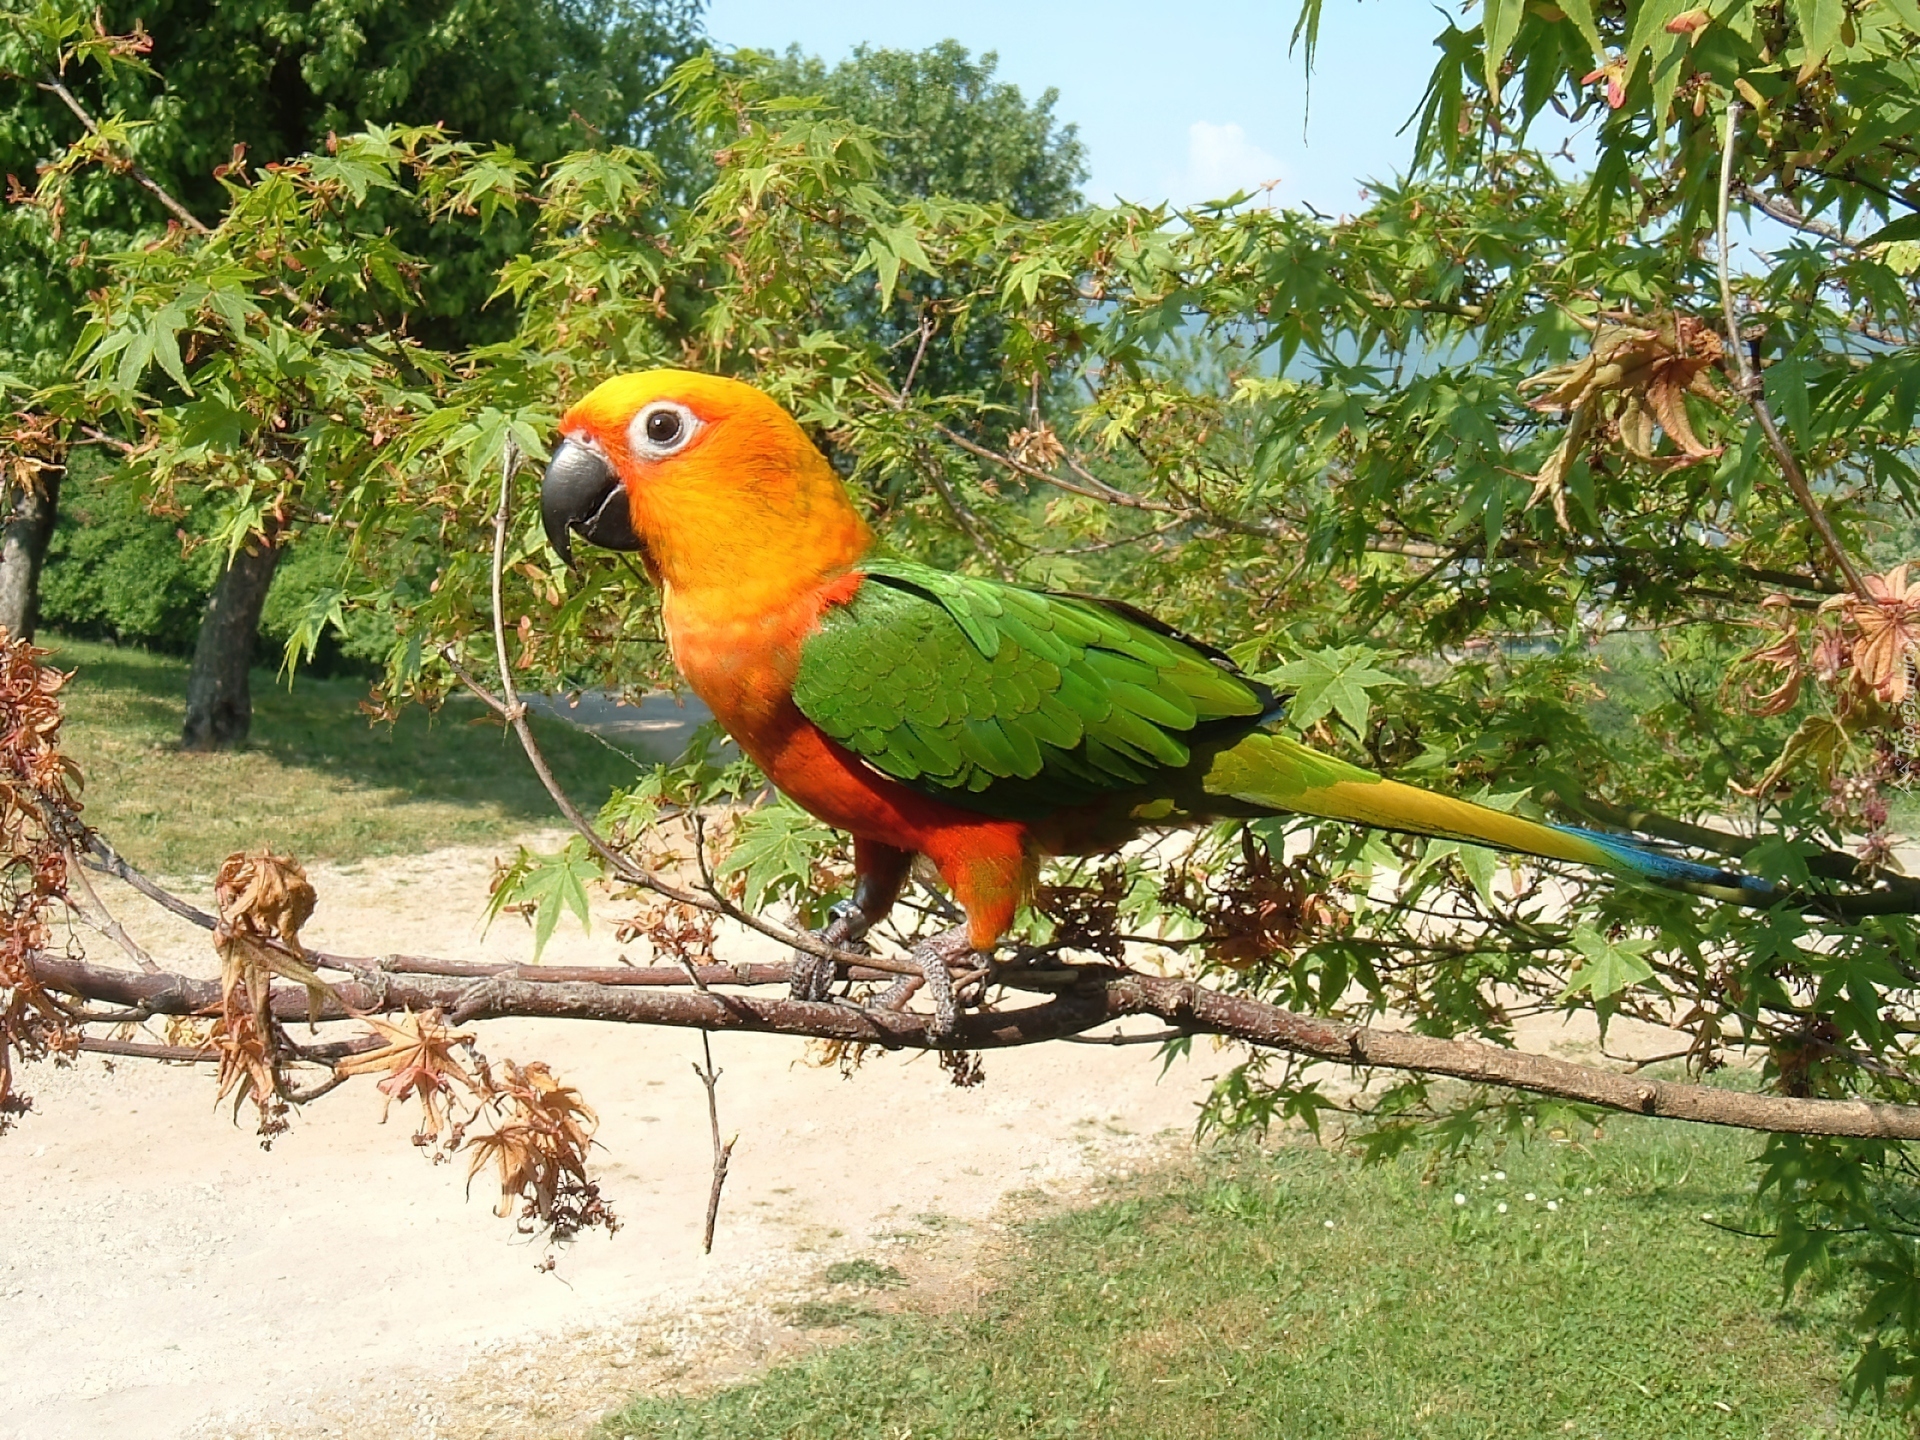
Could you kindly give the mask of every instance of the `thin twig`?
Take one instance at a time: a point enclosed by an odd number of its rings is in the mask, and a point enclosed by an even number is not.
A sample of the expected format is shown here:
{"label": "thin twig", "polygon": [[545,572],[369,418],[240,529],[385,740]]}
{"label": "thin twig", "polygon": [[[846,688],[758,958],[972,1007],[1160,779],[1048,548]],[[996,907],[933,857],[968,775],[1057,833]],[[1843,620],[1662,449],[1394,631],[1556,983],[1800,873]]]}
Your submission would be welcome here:
{"label": "thin twig", "polygon": [[123,859],[112,846],[97,832],[87,832],[88,853],[95,859],[83,861],[88,867],[119,879],[176,916],[209,931],[217,929],[219,924],[217,917],[171,894]]}
{"label": "thin twig", "polygon": [[1073,1035],[1060,1037],[1064,1043],[1112,1047],[1157,1044],[1163,1044],[1182,1038],[1190,1038],[1194,1032],[1185,1028],[1165,1028],[1153,1032],[1136,1034],[1117,1032],[1103,1036]]}
{"label": "thin twig", "polygon": [[896,409],[904,409],[906,405],[935,327],[923,309],[918,326],[919,337],[917,348],[896,400]]}
{"label": "thin twig", "polygon": [[1753,367],[1742,338],[1731,287],[1728,218],[1741,101],[1736,97],[1728,102],[1718,198],[1717,223],[1718,277],[1728,342],[1738,373],[1737,388],[1750,407],[1794,497],[1814,527],[1830,556],[1854,593],[1870,603],[1876,603],[1861,574],[1842,545],[1823,507],[1813,494],[1796,456],[1787,444],[1764,397],[1763,386]]}
{"label": "thin twig", "polygon": [[731,1152],[738,1138],[738,1132],[722,1144],[717,1109],[717,1082],[721,1072],[715,1068],[711,1053],[709,1032],[703,1029],[701,1035],[706,1068],[696,1063],[692,1068],[704,1085],[707,1093],[713,1151],[713,1173],[703,1232],[703,1253],[711,1253],[723,1187],[727,1176]]}
{"label": "thin twig", "polygon": [[[189,211],[128,154],[121,157],[130,175],[153,195],[184,225],[197,234],[204,235],[211,233],[208,227]],[[92,136],[101,138],[100,127],[65,85],[58,78],[38,82],[39,88],[55,95],[62,100]]]}
{"label": "thin twig", "polygon": [[107,434],[89,425],[81,425],[80,430],[89,442],[102,445],[114,449],[122,454],[131,455],[139,448],[130,442]]}
{"label": "thin twig", "polygon": [[923,454],[924,472],[953,519],[975,548],[998,572],[1001,579],[1012,582],[1015,578],[1015,573],[988,532],[985,524],[964,501],[947,479],[936,455]]}
{"label": "thin twig", "polygon": [[213,1046],[181,1046],[118,1040],[81,1036],[74,1043],[79,1051],[117,1057],[145,1059],[174,1063],[212,1063],[221,1057]]}
{"label": "thin twig", "polygon": [[1815,235],[1849,249],[1857,249],[1859,243],[1848,238],[1840,227],[1802,213],[1796,204],[1786,197],[1763,192],[1743,181],[1730,188],[1736,189],[1743,200],[1790,228]]}
{"label": "thin twig", "polygon": [[101,899],[86,876],[86,865],[76,850],[69,853],[68,876],[76,882],[99,919],[88,918],[88,923],[114,941],[140,968],[149,973],[158,973],[159,967],[145,950],[136,943]]}

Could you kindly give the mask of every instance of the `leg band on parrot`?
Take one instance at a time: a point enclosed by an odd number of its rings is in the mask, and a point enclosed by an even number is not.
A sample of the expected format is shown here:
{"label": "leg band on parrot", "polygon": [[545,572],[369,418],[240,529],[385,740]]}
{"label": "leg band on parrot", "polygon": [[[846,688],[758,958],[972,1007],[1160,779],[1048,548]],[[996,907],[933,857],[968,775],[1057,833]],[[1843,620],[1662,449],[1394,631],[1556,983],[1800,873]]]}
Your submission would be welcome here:
{"label": "leg band on parrot", "polygon": [[[832,985],[841,977],[841,968],[836,962],[795,950],[791,974],[790,991],[792,999],[823,1001],[829,998]],[[858,944],[873,924],[864,909],[853,899],[837,902],[829,912],[829,924],[811,933],[827,944],[840,947]]]}

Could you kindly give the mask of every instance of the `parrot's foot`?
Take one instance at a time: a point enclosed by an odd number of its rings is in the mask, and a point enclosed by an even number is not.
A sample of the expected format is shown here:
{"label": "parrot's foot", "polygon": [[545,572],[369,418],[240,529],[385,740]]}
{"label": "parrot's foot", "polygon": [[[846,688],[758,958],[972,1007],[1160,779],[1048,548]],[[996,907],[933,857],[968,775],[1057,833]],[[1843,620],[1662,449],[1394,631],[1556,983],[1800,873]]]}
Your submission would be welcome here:
{"label": "parrot's foot", "polygon": [[876,1008],[895,1010],[901,1009],[914,992],[923,985],[933,1003],[932,1032],[938,1038],[950,1037],[958,1029],[958,1010],[949,965],[973,952],[968,929],[964,926],[925,939],[913,948],[909,957],[921,970],[918,976],[902,976],[870,1002]]}
{"label": "parrot's foot", "polygon": [[[824,1001],[830,998],[831,987],[841,976],[841,968],[836,962],[795,950],[791,973],[790,996],[797,1000]],[[838,902],[829,912],[829,924],[812,933],[826,944],[838,947],[852,946],[860,942],[871,926],[871,922],[862,908],[851,899]]]}

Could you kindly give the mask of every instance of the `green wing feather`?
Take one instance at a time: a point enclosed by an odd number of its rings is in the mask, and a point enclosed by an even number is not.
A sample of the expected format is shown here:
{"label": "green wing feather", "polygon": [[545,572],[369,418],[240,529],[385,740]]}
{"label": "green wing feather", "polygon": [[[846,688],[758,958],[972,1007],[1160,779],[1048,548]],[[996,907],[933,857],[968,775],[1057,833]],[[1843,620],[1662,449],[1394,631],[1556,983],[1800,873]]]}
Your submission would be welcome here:
{"label": "green wing feather", "polygon": [[1077,596],[1044,593],[904,562],[874,559],[863,564],[864,582],[849,603],[831,608],[802,647],[794,702],[822,731],[886,775],[965,808],[1016,818],[1035,817],[1119,791],[1132,790],[1191,763],[1196,745],[1243,734],[1274,708],[1274,695],[1217,654],[1128,609]]}

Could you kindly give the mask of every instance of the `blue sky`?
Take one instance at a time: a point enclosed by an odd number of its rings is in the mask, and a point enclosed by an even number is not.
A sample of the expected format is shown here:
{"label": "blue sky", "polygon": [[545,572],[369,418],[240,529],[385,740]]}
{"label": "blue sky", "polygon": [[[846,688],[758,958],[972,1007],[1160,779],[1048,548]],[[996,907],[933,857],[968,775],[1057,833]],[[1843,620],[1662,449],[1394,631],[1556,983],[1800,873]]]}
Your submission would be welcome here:
{"label": "blue sky", "polygon": [[978,0],[960,7],[855,0],[708,0],[707,30],[722,45],[782,50],[792,43],[834,62],[858,44],[917,49],[951,37],[976,52],[997,51],[1000,75],[1033,96],[1050,87],[1058,89],[1057,116],[1078,126],[1089,153],[1088,199],[1193,202],[1276,180],[1275,201],[1282,206],[1306,203],[1333,213],[1358,209],[1359,181],[1403,169],[1411,152],[1411,134],[1397,134],[1415,110],[1434,57],[1430,41],[1444,26],[1443,14],[1426,0],[1328,0],[1310,107],[1301,58],[1287,49],[1297,7],[1292,0],[1161,0],[1151,5],[1135,0]]}

